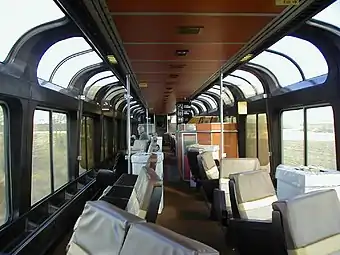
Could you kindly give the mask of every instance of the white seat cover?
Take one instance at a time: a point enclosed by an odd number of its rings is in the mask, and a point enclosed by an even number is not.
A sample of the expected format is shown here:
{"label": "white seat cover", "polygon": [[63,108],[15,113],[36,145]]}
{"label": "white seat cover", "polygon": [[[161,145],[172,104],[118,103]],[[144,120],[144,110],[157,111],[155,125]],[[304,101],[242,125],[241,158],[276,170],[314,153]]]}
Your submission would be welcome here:
{"label": "white seat cover", "polygon": [[216,255],[220,253],[209,246],[181,235],[157,225],[150,223],[133,224],[130,228],[120,254],[123,255],[170,255]]}
{"label": "white seat cover", "polygon": [[78,222],[78,224],[73,235],[71,245],[68,254],[71,255],[84,253],[83,254],[110,254],[115,255],[119,253],[123,244],[126,233],[132,223],[139,222],[143,222],[144,220],[116,207],[104,201],[99,200],[95,201],[91,201],[87,202]]}

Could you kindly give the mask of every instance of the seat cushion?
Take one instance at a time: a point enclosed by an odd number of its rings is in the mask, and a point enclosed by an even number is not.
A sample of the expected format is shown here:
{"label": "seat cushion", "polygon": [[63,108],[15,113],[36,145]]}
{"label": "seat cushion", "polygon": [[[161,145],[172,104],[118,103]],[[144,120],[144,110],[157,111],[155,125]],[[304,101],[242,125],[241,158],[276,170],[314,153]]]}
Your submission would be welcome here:
{"label": "seat cushion", "polygon": [[244,172],[230,175],[230,178],[235,181],[235,187],[236,197],[238,208],[241,218],[246,219],[271,220],[272,214],[272,203],[278,200],[272,182],[268,173],[267,172],[258,170],[256,171]]}
{"label": "seat cushion", "polygon": [[132,223],[143,222],[144,220],[114,206],[104,201],[99,200],[95,201],[91,201],[87,202],[73,234],[71,246],[68,254],[81,254],[80,251],[84,251],[88,254],[118,254],[123,244],[126,233]]}
{"label": "seat cushion", "polygon": [[170,230],[154,224],[150,223],[139,223],[131,226],[128,233],[122,249],[120,255],[131,255],[135,254],[142,255],[149,255],[153,254],[172,255],[174,254],[179,255],[185,255],[187,254],[194,255],[192,254],[203,255],[207,254],[212,255],[219,254],[219,252],[204,244],[181,235],[174,232]]}
{"label": "seat cushion", "polygon": [[297,254],[317,254],[321,255],[326,254],[337,254],[340,250],[340,206],[336,191],[334,190],[324,190],[322,191],[315,191],[304,194],[291,199],[279,201],[273,204],[273,209],[280,212],[282,219],[282,223],[285,235],[286,243],[288,250],[293,251]]}
{"label": "seat cushion", "polygon": [[201,155],[202,165],[208,179],[218,179],[219,177],[219,171],[216,165],[213,157],[212,152],[203,152]]}

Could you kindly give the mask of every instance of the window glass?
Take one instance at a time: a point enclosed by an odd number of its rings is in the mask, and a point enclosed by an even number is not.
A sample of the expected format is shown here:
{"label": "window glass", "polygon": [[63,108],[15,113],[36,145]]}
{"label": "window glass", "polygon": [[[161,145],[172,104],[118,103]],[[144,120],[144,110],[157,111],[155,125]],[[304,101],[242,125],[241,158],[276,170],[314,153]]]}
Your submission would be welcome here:
{"label": "window glass", "polygon": [[5,128],[7,125],[4,114],[5,114],[4,109],[1,105],[0,110],[0,225],[2,225],[7,221],[8,217],[8,209],[9,203],[7,193],[7,178],[6,174],[7,170],[6,154],[7,149],[5,135]]}
{"label": "window glass", "polygon": [[114,76],[113,72],[109,71],[105,71],[98,73],[91,77],[86,83],[84,87],[84,91],[87,91],[87,88],[94,84],[97,81],[101,79],[106,78],[112,76]]}
{"label": "window glass", "polygon": [[256,124],[257,126],[256,114],[251,114],[253,115],[247,115],[246,120],[246,157],[253,158],[257,158],[257,137]]}
{"label": "window glass", "polygon": [[80,55],[76,57],[74,57],[70,59],[64,63],[59,67],[52,80],[52,83],[59,85],[65,88],[68,87],[69,83],[76,73],[86,67],[102,62],[102,59],[98,56],[96,52],[91,52],[89,53]]}
{"label": "window glass", "polygon": [[120,94],[122,94],[126,92],[126,89],[123,87],[115,87],[113,88],[108,92],[106,98],[105,96],[105,100],[106,100],[110,101],[111,100],[115,97]]}
{"label": "window glass", "polygon": [[229,75],[223,79],[224,82],[228,82],[239,87],[242,92],[246,98],[257,95],[256,94],[256,92],[252,86],[244,80],[238,77],[231,76]]}
{"label": "window glass", "polygon": [[258,114],[258,139],[258,156],[260,163],[261,166],[265,166],[269,164],[269,149],[268,136],[267,119],[267,115],[265,114]]}
{"label": "window glass", "polygon": [[310,108],[306,109],[307,129],[307,164],[310,165],[320,166],[329,169],[337,169],[336,164],[335,134],[334,129],[334,125],[333,110],[331,106],[322,107]]}
{"label": "window glass", "polygon": [[0,29],[2,36],[1,40],[0,55],[0,62],[4,61],[8,55],[13,46],[20,37],[28,31],[33,28],[45,23],[64,17],[64,14],[52,0],[44,0],[24,1],[6,0],[2,0],[0,4]]}
{"label": "window glass", "polygon": [[191,101],[197,105],[199,105],[203,112],[207,112],[207,110],[205,106],[201,101],[197,100],[195,100]]}
{"label": "window glass", "polygon": [[253,63],[264,67],[271,71],[276,77],[278,81],[280,86],[283,87],[302,81],[302,79],[301,75],[295,65],[287,59],[281,56],[268,52],[262,52],[262,53],[255,57],[254,59],[250,60],[250,63]]}
{"label": "window glass", "polygon": [[328,66],[326,61],[322,54],[318,49],[318,48],[311,43],[305,40],[290,36],[285,36],[280,40],[269,48],[269,49],[277,51],[282,53],[292,58],[299,65],[302,70],[304,74],[306,79],[308,79],[323,75],[328,73]]}
{"label": "window glass", "polygon": [[207,103],[210,107],[209,111],[210,110],[218,108],[217,107],[216,103],[210,98],[209,98],[205,95],[201,95],[197,97],[197,99],[201,99],[200,100]]}
{"label": "window glass", "polygon": [[251,73],[247,71],[241,70],[235,70],[232,74],[236,76],[237,76],[241,77],[245,79],[253,85],[253,87],[255,87],[257,94],[261,94],[265,92],[264,91],[263,86],[261,82],[256,76]]}
{"label": "window glass", "polygon": [[42,110],[35,110],[34,114],[33,127],[33,137],[32,160],[32,181],[31,204],[33,204],[51,193],[51,177],[50,170],[51,166],[50,143],[49,131],[50,127],[50,112]]}
{"label": "window glass", "polygon": [[94,136],[93,138],[94,132],[94,121],[92,118],[88,117],[86,119],[86,132],[87,138],[86,136],[87,141],[86,146],[87,144],[87,157],[88,169],[90,169],[94,168]]}
{"label": "window glass", "polygon": [[63,60],[70,56],[79,52],[92,50],[91,49],[90,45],[86,42],[84,38],[80,37],[72,37],[58,42],[54,44],[45,52],[40,61],[37,70],[37,76],[42,79],[46,81],[50,81],[50,78],[53,71],[57,66]]}
{"label": "window glass", "polygon": [[68,182],[68,143],[67,120],[67,114],[63,113],[52,112],[52,125],[53,135],[52,133],[53,139],[53,162],[54,186],[54,190],[56,190]]}
{"label": "window glass", "polygon": [[191,105],[191,106],[194,111],[195,115],[199,114],[199,110],[195,105]]}
{"label": "window glass", "polygon": [[80,174],[86,171],[87,167],[86,162],[87,158],[86,160],[86,117],[82,117],[81,132],[80,137],[80,141],[81,145],[80,148],[80,152],[81,158],[79,166],[79,174]]}
{"label": "window glass", "polygon": [[328,23],[334,26],[339,28],[340,26],[339,11],[340,13],[340,1],[338,0],[336,1],[312,18],[323,22]]}
{"label": "window glass", "polygon": [[298,110],[283,111],[281,118],[282,140],[282,163],[289,165],[304,165],[304,120],[303,108]]}

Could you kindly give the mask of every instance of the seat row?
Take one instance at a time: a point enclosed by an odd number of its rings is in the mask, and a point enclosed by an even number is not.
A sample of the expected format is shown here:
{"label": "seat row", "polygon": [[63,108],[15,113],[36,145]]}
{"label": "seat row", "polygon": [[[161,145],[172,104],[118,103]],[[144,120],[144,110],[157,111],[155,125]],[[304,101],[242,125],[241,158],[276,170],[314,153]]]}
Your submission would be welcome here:
{"label": "seat row", "polygon": [[67,248],[67,255],[90,255],[95,254],[116,255],[130,255],[134,254],[143,255],[157,254],[170,255],[177,255],[193,254],[202,255],[206,254],[212,255],[219,254],[219,252],[206,245],[176,233],[172,231],[152,223],[147,223],[145,220],[104,201],[100,200],[87,202],[83,212],[79,219],[70,242]]}

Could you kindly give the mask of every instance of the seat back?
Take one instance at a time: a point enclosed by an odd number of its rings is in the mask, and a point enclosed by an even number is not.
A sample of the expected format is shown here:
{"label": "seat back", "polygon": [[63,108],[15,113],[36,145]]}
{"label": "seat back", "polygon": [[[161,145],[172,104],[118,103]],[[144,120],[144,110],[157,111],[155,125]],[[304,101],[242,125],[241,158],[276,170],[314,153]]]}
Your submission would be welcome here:
{"label": "seat back", "polygon": [[234,218],[248,219],[267,220],[271,220],[272,216],[272,203],[278,200],[277,198],[273,184],[269,175],[267,172],[258,170],[259,171],[252,171],[233,174],[230,175],[230,180],[229,184],[230,192],[230,196],[232,211]]}
{"label": "seat back", "polygon": [[201,158],[200,157],[202,165],[208,179],[218,179],[219,177],[219,171],[216,165],[215,161],[213,157],[213,153],[208,151],[206,151],[200,154]]}
{"label": "seat back", "polygon": [[143,167],[140,172],[137,179],[127,205],[126,210],[129,212],[142,218],[146,217],[155,187],[162,187],[162,181],[153,169],[145,167]]}
{"label": "seat back", "polygon": [[[288,254],[320,255],[333,254],[340,254],[340,204],[335,190],[323,190],[321,191],[315,191],[297,196],[291,199],[280,201],[273,203],[273,224],[281,226],[284,233],[285,247],[287,248]],[[275,214],[280,216],[275,218]]]}
{"label": "seat back", "polygon": [[260,169],[260,164],[258,159],[256,158],[223,158],[222,161],[221,176],[219,184],[221,190],[223,190],[225,195],[225,203],[228,211],[231,212],[231,206],[229,190],[229,175],[232,174],[251,171],[258,170]]}
{"label": "seat back", "polygon": [[198,163],[197,155],[199,154],[199,149],[197,148],[191,148],[189,147],[187,152],[187,156],[190,169],[192,174],[194,178],[199,179],[201,179]]}
{"label": "seat back", "polygon": [[219,252],[206,245],[194,240],[176,233],[170,230],[154,224],[150,223],[140,223],[132,225],[128,233],[120,254],[123,255],[133,255],[131,254],[146,255],[154,254],[171,255],[175,254],[178,255],[194,254],[201,255],[215,255],[219,254]]}
{"label": "seat back", "polygon": [[148,140],[135,140],[133,145],[131,149],[131,150],[136,151],[141,151],[145,152],[147,149],[148,144]]}
{"label": "seat back", "polygon": [[77,222],[69,244],[68,255],[97,254],[110,254],[114,255],[119,253],[122,247],[126,234],[132,223],[143,222],[144,220],[116,207],[113,205],[101,200],[91,201],[87,202],[83,211]]}

